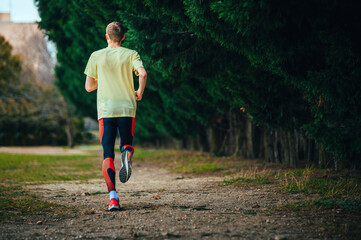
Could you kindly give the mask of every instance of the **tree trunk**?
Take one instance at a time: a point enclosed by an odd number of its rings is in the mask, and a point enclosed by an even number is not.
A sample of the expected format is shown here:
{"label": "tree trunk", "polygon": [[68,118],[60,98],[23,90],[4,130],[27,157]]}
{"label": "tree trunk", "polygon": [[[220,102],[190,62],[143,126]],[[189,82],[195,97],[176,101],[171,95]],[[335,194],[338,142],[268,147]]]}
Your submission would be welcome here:
{"label": "tree trunk", "polygon": [[267,162],[275,162],[274,151],[274,140],[273,136],[272,131],[266,128],[265,127],[264,134],[264,140],[265,154],[265,158]]}
{"label": "tree trunk", "polygon": [[240,146],[241,134],[241,130],[240,123],[239,125],[240,119],[237,117],[235,117],[235,148],[233,156],[234,155],[239,155],[240,153]]}
{"label": "tree trunk", "polygon": [[274,158],[276,163],[281,163],[282,161],[281,157],[281,153],[279,143],[279,132],[280,131],[276,130],[274,132],[274,141],[273,145],[274,151]]}
{"label": "tree trunk", "polygon": [[74,141],[73,130],[72,128],[70,116],[68,114],[68,117],[66,117],[65,131],[67,136],[67,146],[71,148],[73,148],[75,144]]}
{"label": "tree trunk", "polygon": [[199,134],[200,146],[202,151],[209,152],[210,150],[210,144],[208,140],[207,135],[206,129],[202,129],[202,132],[201,130]]}
{"label": "tree trunk", "polygon": [[288,141],[288,145],[289,153],[288,151],[289,161],[289,165],[293,167],[297,167],[298,159],[297,153],[296,138],[297,135],[293,132],[289,132],[287,133]]}
{"label": "tree trunk", "polygon": [[334,168],[336,171],[340,171],[342,167],[341,168],[341,163],[342,163],[341,159],[338,158],[334,156],[333,158],[334,164]]}
{"label": "tree trunk", "polygon": [[253,141],[253,126],[252,121],[249,115],[248,117],[247,115],[246,120],[246,153],[246,157],[249,158],[254,158]]}
{"label": "tree trunk", "polygon": [[189,136],[186,137],[187,145],[187,149],[191,150],[192,151],[196,149],[194,149],[195,145],[194,142],[194,138],[193,138]]}
{"label": "tree trunk", "polygon": [[258,126],[253,126],[253,149],[254,157],[257,158],[264,158],[265,154],[264,135],[265,128],[262,128]]}
{"label": "tree trunk", "polygon": [[326,165],[325,159],[325,155],[320,143],[318,143],[318,167],[320,168],[324,168]]}
{"label": "tree trunk", "polygon": [[307,140],[307,165],[311,166],[312,164],[313,166],[314,161],[314,157],[315,145],[313,140],[309,138]]}
{"label": "tree trunk", "polygon": [[282,130],[280,130],[280,136],[279,134],[281,145],[281,153],[282,163],[288,165],[290,164],[289,155],[289,144],[287,134]]}
{"label": "tree trunk", "polygon": [[206,131],[207,136],[209,144],[210,152],[215,153],[217,153],[219,150],[219,134],[215,126],[211,127],[209,127]]}

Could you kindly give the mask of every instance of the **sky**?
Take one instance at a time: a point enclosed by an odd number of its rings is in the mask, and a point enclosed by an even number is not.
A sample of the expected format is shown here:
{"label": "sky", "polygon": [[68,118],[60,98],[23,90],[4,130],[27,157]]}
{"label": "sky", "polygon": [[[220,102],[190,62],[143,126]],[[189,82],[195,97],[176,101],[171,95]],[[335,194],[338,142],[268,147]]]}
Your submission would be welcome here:
{"label": "sky", "polygon": [[40,18],[38,14],[37,9],[34,3],[34,0],[0,0],[0,12],[10,12],[12,22],[31,22],[40,21]]}

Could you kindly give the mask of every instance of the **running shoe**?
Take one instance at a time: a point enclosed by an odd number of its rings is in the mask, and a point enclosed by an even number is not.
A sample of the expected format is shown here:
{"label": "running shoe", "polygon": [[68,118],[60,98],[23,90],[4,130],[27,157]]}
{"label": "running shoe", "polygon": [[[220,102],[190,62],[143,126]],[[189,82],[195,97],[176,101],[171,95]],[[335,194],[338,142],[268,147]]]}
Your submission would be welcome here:
{"label": "running shoe", "polygon": [[119,200],[118,200],[114,198],[112,198],[109,203],[109,207],[108,210],[111,211],[120,210],[119,204]]}
{"label": "running shoe", "polygon": [[121,168],[119,172],[119,177],[121,182],[124,183],[128,181],[131,175],[132,170],[131,169],[131,161],[132,155],[130,151],[126,150],[121,154]]}

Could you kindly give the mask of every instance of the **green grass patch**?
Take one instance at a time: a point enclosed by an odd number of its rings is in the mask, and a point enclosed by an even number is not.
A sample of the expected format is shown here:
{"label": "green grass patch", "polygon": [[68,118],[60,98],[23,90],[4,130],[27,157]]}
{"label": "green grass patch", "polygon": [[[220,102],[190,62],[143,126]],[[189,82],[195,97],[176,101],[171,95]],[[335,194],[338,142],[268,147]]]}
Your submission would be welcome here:
{"label": "green grass patch", "polygon": [[256,167],[239,171],[234,177],[226,179],[219,184],[224,185],[229,185],[247,187],[255,185],[273,184],[275,190],[287,193],[303,193],[309,200],[302,201],[297,203],[280,206],[294,210],[300,210],[335,209],[352,210],[361,213],[361,177],[359,173],[346,171],[344,172],[338,172],[330,170],[323,170],[311,168],[297,169],[284,168],[275,166],[268,168],[265,166],[261,169]]}
{"label": "green grass patch", "polygon": [[243,214],[250,215],[256,215],[256,212],[251,210],[247,210],[243,212],[245,213]]}
{"label": "green grass patch", "polygon": [[173,172],[179,173],[190,174],[203,174],[219,172],[225,170],[229,168],[229,162],[224,162],[218,161],[221,159],[215,157],[211,158],[209,154],[201,152],[193,151],[180,150],[158,149],[147,149],[137,148],[134,157],[134,161],[139,162],[143,162],[151,164],[157,164]]}
{"label": "green grass patch", "polygon": [[258,185],[269,184],[273,182],[274,182],[276,174],[274,171],[266,169],[267,168],[259,169],[256,166],[255,168],[245,169],[247,170],[242,170],[237,173],[238,177],[233,177],[230,179],[225,179],[222,183],[222,185],[247,186],[250,185]]}
{"label": "green grass patch", "polygon": [[346,199],[317,199],[315,200],[311,200],[303,201],[291,204],[288,204],[284,206],[284,207],[295,210],[306,209],[322,208],[329,209],[337,209],[350,210],[355,211],[353,210],[361,211],[361,201],[357,201]]}
{"label": "green grass patch", "polygon": [[61,156],[59,155],[36,155],[14,154],[0,153],[0,180],[4,182],[11,179],[12,182],[16,181],[21,182],[39,181],[60,180],[82,180],[94,178],[101,176],[100,167],[98,156],[70,155]]}
{"label": "green grass patch", "polygon": [[218,163],[210,163],[204,162],[206,163],[200,163],[181,165],[177,167],[176,168],[176,172],[183,173],[198,173],[213,172],[220,171],[225,169],[225,167]]}
{"label": "green grass patch", "polygon": [[257,168],[257,167],[239,171],[236,175],[237,176],[230,179],[226,179],[221,183],[224,185],[245,186],[250,185],[267,184],[274,183],[274,186],[282,192],[295,193],[303,193],[307,195],[313,195],[327,199],[348,199],[352,201],[361,201],[361,186],[360,175],[356,173],[352,174],[349,172],[337,172],[330,170],[323,170],[311,168],[297,169],[282,169],[273,167],[268,169],[267,166],[261,169]]}
{"label": "green grass patch", "polygon": [[71,211],[76,211],[73,208],[48,202],[41,199],[35,195],[21,188],[25,184],[37,184],[49,181],[64,180],[84,180],[101,177],[101,163],[98,155],[45,155],[23,154],[18,154],[0,153],[0,179],[2,183],[0,186],[0,222],[15,217],[35,215],[42,215],[53,212],[59,214]]}
{"label": "green grass patch", "polygon": [[311,202],[316,206],[322,206],[327,208],[340,209],[338,208],[351,210],[355,209],[360,211],[361,209],[361,201],[354,201],[346,199],[339,200],[333,199],[318,199]]}
{"label": "green grass patch", "polygon": [[258,176],[254,178],[236,177],[238,178],[227,179],[222,182],[224,186],[225,185],[243,186],[244,186],[244,183],[249,184],[259,185],[266,184],[270,184],[271,182],[271,180],[267,179],[267,177],[262,176]]}
{"label": "green grass patch", "polygon": [[190,152],[178,150],[164,149],[153,149],[135,148],[135,151],[134,160],[142,162],[146,161],[147,162],[164,162],[162,161],[168,162],[172,161],[175,157],[177,160],[178,157],[186,155],[186,154]]}
{"label": "green grass patch", "polygon": [[35,195],[23,190],[20,186],[16,185],[12,185],[6,186],[0,185],[0,221],[8,220],[13,217],[20,216],[38,215],[42,215],[46,213],[50,213],[54,212],[58,213],[66,213],[75,211],[74,208],[61,205],[40,200]]}
{"label": "green grass patch", "polygon": [[283,191],[294,193],[317,194],[324,198],[335,199],[342,199],[361,200],[361,184],[359,178],[342,173],[338,173],[330,171],[326,172],[325,170],[309,169],[303,169],[302,171],[298,170],[296,174],[290,173],[285,173],[281,182],[280,180],[280,185]]}

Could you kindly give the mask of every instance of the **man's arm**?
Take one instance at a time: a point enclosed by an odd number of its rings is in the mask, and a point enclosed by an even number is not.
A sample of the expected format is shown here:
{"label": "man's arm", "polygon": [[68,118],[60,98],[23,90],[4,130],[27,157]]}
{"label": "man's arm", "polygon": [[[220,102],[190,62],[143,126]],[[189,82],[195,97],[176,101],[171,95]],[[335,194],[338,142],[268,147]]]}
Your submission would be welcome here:
{"label": "man's arm", "polygon": [[98,81],[95,79],[91,77],[87,76],[86,78],[85,87],[86,91],[89,92],[96,90],[98,86]]}
{"label": "man's arm", "polygon": [[144,67],[141,67],[137,69],[137,71],[139,74],[139,87],[137,91],[135,92],[136,100],[139,101],[143,98],[142,97],[146,83],[147,79],[147,74]]}

